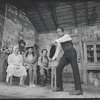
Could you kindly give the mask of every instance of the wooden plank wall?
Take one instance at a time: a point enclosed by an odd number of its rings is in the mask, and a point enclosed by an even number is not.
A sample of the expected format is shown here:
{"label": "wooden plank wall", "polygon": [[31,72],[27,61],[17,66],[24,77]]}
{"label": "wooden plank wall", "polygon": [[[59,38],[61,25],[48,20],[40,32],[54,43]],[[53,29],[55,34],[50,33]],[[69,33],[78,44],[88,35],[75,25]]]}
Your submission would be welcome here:
{"label": "wooden plank wall", "polygon": [[33,2],[29,3],[31,2],[25,2],[29,4],[25,5],[26,6],[25,10],[30,18],[32,23],[33,23],[33,25],[36,29],[38,32],[39,33],[46,33],[52,30],[56,30],[57,26],[61,26],[68,29],[76,28],[81,27],[95,25],[100,23],[100,2],[98,1],[77,1],[73,2],[71,1],[67,2],[65,1],[59,2],[61,1],[47,2],[49,1],[45,2]]}
{"label": "wooden plank wall", "polygon": [[2,3],[0,3],[0,48],[1,50],[2,42],[2,38],[3,32],[4,22],[5,16],[4,18],[5,12],[5,5]]}
{"label": "wooden plank wall", "polygon": [[[3,29],[4,25],[4,21],[5,17],[4,18],[5,12],[4,13],[5,9],[5,5],[2,3],[0,3],[0,49],[1,49],[2,43]],[[4,80],[3,79],[3,74],[2,76],[3,73],[2,63],[3,64],[2,62],[3,60],[1,56],[1,50],[0,51],[0,81]]]}

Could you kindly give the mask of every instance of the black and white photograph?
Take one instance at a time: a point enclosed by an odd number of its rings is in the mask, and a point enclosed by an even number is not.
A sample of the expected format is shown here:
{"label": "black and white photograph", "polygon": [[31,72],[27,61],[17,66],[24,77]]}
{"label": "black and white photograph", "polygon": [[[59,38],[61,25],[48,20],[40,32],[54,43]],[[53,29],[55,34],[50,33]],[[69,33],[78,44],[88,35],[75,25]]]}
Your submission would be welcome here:
{"label": "black and white photograph", "polygon": [[71,0],[36,0],[0,0],[0,99],[38,99],[36,98],[43,99],[67,99],[72,98],[70,99],[93,98],[100,98],[100,0],[75,0],[77,1]]}

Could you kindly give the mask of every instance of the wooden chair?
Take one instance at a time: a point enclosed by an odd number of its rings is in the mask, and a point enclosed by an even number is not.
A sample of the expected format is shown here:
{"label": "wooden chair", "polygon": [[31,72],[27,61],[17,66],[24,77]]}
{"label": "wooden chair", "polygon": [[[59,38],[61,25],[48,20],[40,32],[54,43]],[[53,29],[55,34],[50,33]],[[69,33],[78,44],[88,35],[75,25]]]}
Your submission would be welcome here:
{"label": "wooden chair", "polygon": [[[10,85],[16,84],[17,86],[19,84],[20,78],[16,76],[11,76],[10,78],[9,76],[9,81]],[[22,82],[24,85],[25,81],[25,77],[23,77],[23,82]]]}
{"label": "wooden chair", "polygon": [[[13,75],[9,77],[9,81],[10,85],[14,84],[18,85],[19,83],[19,77],[15,76],[14,77]],[[25,77],[23,77],[23,85],[25,82]]]}
{"label": "wooden chair", "polygon": [[10,76],[10,85],[14,84],[18,85],[19,81],[19,77],[12,76],[11,78]]}
{"label": "wooden chair", "polygon": [[10,85],[14,84],[18,85],[19,81],[19,77],[11,76],[10,78],[9,76],[9,81]]}
{"label": "wooden chair", "polygon": [[[40,66],[38,64],[37,71],[37,84],[40,84],[41,83],[41,79],[40,76],[41,78],[40,71]],[[47,71],[46,69],[46,79],[47,77],[46,82],[47,83],[51,82],[51,70],[49,70]]]}
{"label": "wooden chair", "polygon": [[37,84],[37,70],[38,64],[36,68],[36,73],[35,84]]}

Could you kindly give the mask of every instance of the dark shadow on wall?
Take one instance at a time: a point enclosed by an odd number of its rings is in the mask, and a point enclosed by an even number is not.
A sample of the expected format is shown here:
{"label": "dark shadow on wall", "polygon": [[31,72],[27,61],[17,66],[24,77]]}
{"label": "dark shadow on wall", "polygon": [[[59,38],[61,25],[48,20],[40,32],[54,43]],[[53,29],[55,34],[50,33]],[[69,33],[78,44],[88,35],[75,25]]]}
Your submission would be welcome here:
{"label": "dark shadow on wall", "polygon": [[96,11],[96,7],[97,6],[93,7],[92,12],[90,15],[89,20],[89,25],[92,26],[96,23],[98,16],[98,15]]}

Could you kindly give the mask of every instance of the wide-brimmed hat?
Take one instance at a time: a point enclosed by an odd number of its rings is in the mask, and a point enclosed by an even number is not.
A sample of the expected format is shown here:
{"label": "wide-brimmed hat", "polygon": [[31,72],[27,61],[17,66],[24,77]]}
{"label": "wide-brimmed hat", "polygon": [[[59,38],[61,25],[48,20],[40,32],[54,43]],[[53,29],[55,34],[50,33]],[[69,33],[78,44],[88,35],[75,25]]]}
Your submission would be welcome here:
{"label": "wide-brimmed hat", "polygon": [[30,47],[26,47],[26,51],[27,50],[30,48],[32,48],[33,51],[34,47],[35,46],[28,46]]}
{"label": "wide-brimmed hat", "polygon": [[36,43],[34,46],[36,50],[38,49],[38,45]]}
{"label": "wide-brimmed hat", "polygon": [[18,42],[19,46],[22,42],[25,46],[26,44],[27,43],[23,40],[19,40]]}

